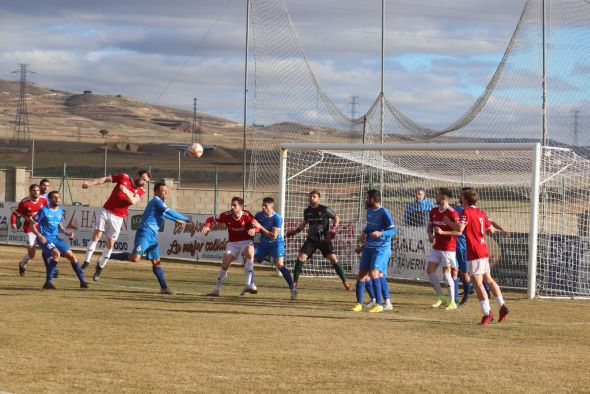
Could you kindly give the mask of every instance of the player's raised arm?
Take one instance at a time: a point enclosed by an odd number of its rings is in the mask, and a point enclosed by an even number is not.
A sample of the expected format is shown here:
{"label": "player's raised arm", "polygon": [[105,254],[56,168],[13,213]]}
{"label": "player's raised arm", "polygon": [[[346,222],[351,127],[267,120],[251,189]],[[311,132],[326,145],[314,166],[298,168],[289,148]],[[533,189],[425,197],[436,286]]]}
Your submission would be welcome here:
{"label": "player's raised arm", "polygon": [[187,217],[171,209],[167,209],[164,214],[164,218],[168,219],[177,223],[184,224],[190,222],[190,218]]}
{"label": "player's raised arm", "polygon": [[490,220],[490,222],[494,229],[496,229],[500,231],[504,236],[508,237],[512,236],[511,235],[509,231],[505,229],[496,222],[492,220]]}
{"label": "player's raised arm", "polygon": [[105,177],[99,178],[88,181],[88,180],[83,182],[82,184],[82,188],[86,189],[92,186],[94,186],[113,181],[111,176],[107,176]]}
{"label": "player's raised arm", "polygon": [[295,229],[291,230],[286,233],[286,237],[288,238],[292,237],[302,231],[306,228],[308,224],[307,220],[304,219]]}
{"label": "player's raised arm", "polygon": [[120,185],[119,188],[121,191],[125,196],[128,202],[132,205],[134,205],[138,203],[141,199],[139,195],[134,193],[126,187],[124,185]]}

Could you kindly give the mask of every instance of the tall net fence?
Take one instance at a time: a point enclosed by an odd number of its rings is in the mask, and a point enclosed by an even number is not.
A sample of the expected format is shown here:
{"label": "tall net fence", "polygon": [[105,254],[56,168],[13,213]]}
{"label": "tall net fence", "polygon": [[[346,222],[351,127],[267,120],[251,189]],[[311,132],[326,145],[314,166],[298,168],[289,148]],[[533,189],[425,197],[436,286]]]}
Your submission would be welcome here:
{"label": "tall net fence", "polygon": [[[501,230],[489,238],[492,273],[501,285],[516,288],[527,288],[532,198],[532,179],[535,168],[534,151],[531,147],[508,149],[484,149],[480,146],[458,150],[406,149],[380,151],[346,150],[292,150],[288,151],[285,204],[286,229],[294,228],[302,219],[302,212],[308,205],[308,192],[315,188],[322,192],[322,203],[335,211],[341,220],[335,243],[336,254],[347,270],[352,273],[359,258],[354,251],[365,223],[364,199],[367,189],[381,189],[383,205],[390,210],[398,228],[398,234],[394,240],[389,275],[397,278],[427,280],[425,270],[430,247],[426,230],[428,213],[438,189],[445,186],[453,191],[456,203],[461,187],[475,187],[481,198],[479,205]],[[537,272],[537,295],[590,296],[590,265],[588,257],[589,223],[588,189],[590,177],[584,174],[588,163],[570,150],[545,148],[540,164],[540,177]],[[319,255],[305,266],[304,274],[325,275],[332,272],[330,263]],[[287,264],[293,264],[306,234],[301,234],[287,244]],[[420,203],[415,200],[416,189],[424,189],[428,198]]]}

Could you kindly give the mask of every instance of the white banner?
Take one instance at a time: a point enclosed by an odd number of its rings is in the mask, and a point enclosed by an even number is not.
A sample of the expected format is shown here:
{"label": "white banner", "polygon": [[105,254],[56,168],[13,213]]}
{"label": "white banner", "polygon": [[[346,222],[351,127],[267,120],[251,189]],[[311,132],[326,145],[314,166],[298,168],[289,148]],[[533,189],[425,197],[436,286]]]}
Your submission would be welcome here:
{"label": "white banner", "polygon": [[[427,281],[429,280],[426,272],[427,262],[427,258],[431,250],[431,245],[427,237],[426,227],[403,226],[399,226],[397,235],[392,240],[392,256],[389,264],[388,275],[394,279],[399,278]],[[442,280],[442,273],[440,269],[438,271],[439,276]]]}

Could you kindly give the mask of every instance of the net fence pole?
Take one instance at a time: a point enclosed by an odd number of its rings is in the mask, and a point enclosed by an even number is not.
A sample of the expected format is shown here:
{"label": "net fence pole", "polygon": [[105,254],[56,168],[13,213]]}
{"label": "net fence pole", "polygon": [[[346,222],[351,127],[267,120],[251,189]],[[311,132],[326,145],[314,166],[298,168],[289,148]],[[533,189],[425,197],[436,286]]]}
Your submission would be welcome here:
{"label": "net fence pole", "polygon": [[286,197],[287,175],[287,162],[288,150],[281,147],[280,156],[280,167],[279,190],[279,214],[283,217],[283,222],[282,226],[281,233],[284,234],[285,227],[285,223],[287,219],[286,214]]}
{"label": "net fence pole", "polygon": [[536,294],[537,257],[538,235],[539,204],[540,184],[540,172],[542,149],[540,144],[536,144],[533,151],[533,160],[531,186],[530,218],[529,229],[529,252],[527,290],[527,295],[529,299],[533,299]]}

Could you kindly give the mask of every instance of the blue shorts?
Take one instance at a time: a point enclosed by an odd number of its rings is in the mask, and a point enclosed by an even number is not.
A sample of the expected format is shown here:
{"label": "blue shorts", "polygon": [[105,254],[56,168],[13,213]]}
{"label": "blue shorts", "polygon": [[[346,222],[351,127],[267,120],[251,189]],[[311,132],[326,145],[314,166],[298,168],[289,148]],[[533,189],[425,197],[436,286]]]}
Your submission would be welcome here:
{"label": "blue shorts", "polygon": [[160,260],[159,246],[157,237],[152,234],[139,230],[136,234],[132,254],[145,255],[147,259],[152,260]]}
{"label": "blue shorts", "polygon": [[285,253],[284,241],[281,241],[273,243],[260,243],[256,245],[255,250],[255,261],[262,262],[267,256],[271,256],[276,259],[284,257]]}
{"label": "blue shorts", "polygon": [[460,243],[457,243],[456,254],[456,260],[457,266],[460,272],[463,273],[467,273],[469,272],[468,267],[466,256],[466,249],[465,245],[461,245]]}
{"label": "blue shorts", "polygon": [[363,248],[361,254],[359,265],[359,270],[377,270],[387,276],[387,269],[391,254],[391,248],[382,249],[384,248]]}
{"label": "blue shorts", "polygon": [[51,251],[56,248],[60,253],[62,255],[71,249],[66,242],[59,238],[55,239],[47,239],[47,242],[45,244],[41,244],[41,243],[37,237],[37,243],[41,250],[44,261],[47,261],[51,256]]}

